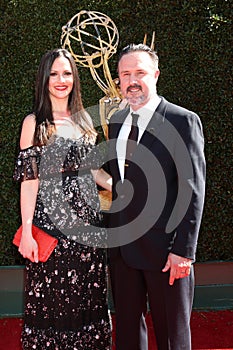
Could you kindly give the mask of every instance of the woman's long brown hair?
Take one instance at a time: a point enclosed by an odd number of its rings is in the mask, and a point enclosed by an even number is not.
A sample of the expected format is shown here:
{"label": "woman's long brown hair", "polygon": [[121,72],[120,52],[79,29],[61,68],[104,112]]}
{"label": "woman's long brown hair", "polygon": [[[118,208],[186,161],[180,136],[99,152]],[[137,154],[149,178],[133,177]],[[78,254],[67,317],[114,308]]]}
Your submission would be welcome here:
{"label": "woman's long brown hair", "polygon": [[64,49],[56,49],[46,52],[41,60],[38,70],[36,81],[35,96],[34,112],[36,120],[36,125],[34,137],[34,145],[46,145],[50,137],[55,131],[55,126],[53,116],[48,84],[50,76],[51,68],[56,58],[60,57],[64,57],[68,59],[70,63],[74,79],[73,88],[69,96],[68,105],[72,120],[86,133],[95,136],[96,132],[87,117],[87,114],[84,109],[81,96],[80,82],[77,68],[74,60],[69,52]]}

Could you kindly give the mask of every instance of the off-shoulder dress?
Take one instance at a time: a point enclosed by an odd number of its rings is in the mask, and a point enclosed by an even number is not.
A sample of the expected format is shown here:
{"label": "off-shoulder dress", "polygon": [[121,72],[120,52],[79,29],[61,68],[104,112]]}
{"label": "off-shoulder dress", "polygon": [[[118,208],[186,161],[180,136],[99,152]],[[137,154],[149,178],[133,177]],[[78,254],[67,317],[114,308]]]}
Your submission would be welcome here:
{"label": "off-shoulder dress", "polygon": [[104,246],[106,238],[106,231],[101,225],[101,214],[97,188],[90,170],[101,166],[100,150],[89,141],[87,136],[83,135],[78,139],[67,139],[55,135],[47,146],[34,146],[20,151],[16,161],[14,179],[18,181],[27,181],[39,178],[39,187],[33,221],[34,225],[38,226],[51,235],[58,238],[58,244],[49,259],[45,262],[34,263],[26,259],[25,298],[24,325],[22,335],[22,341],[23,349],[86,350],[109,350],[111,346],[111,325],[108,308],[107,295],[107,273],[106,252]]}

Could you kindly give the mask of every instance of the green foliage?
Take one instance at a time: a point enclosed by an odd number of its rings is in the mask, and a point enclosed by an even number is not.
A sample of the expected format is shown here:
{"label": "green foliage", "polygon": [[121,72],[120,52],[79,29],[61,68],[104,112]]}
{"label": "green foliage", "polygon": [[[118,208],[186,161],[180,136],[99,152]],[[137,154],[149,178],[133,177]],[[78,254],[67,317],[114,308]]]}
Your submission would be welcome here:
{"label": "green foliage", "polygon": [[[147,32],[149,45],[152,32],[156,32],[156,48],[159,52],[161,73],[158,87],[159,93],[171,101],[193,110],[200,115],[204,129],[206,141],[207,175],[207,188],[205,210],[200,235],[197,256],[197,261],[220,260],[232,260],[232,181],[232,147],[231,136],[232,114],[232,65],[231,58],[232,36],[232,21],[230,0],[177,0],[169,1],[145,0],[132,2],[124,0],[109,1],[105,0],[71,1],[19,0],[5,1],[1,3],[1,21],[0,25],[1,53],[0,57],[2,73],[0,111],[1,124],[0,135],[1,152],[0,157],[1,198],[0,233],[0,265],[10,265],[24,263],[11,242],[13,235],[20,223],[19,200],[19,185],[12,182],[15,158],[18,151],[19,132],[22,120],[31,110],[33,102],[33,94],[35,75],[42,54],[49,49],[60,46],[61,27],[82,9],[101,12],[109,16],[116,24],[120,37],[119,50],[130,42],[142,42]],[[103,94],[93,81],[88,68],[80,68],[83,101],[86,107],[96,106]],[[117,54],[108,61],[113,78],[117,76],[116,70]],[[98,112],[96,117],[98,125]],[[93,108],[94,114],[97,108]]]}

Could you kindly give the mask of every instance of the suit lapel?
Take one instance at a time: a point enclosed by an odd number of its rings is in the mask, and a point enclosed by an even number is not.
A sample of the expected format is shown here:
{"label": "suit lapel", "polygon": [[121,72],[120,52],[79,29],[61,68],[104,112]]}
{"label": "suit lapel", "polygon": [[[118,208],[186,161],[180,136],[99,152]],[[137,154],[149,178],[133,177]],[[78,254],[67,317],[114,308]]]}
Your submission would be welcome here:
{"label": "suit lapel", "polygon": [[[166,103],[163,97],[159,105],[153,114],[151,119],[147,126],[147,127],[142,136],[138,146],[135,150],[132,158],[132,162],[134,162],[137,164],[142,164],[141,162],[142,160],[145,156],[144,148],[139,146],[141,145],[145,147],[149,150],[152,150],[152,147],[153,143],[157,142],[157,138],[164,124],[165,120]],[[127,174],[128,177],[135,176],[135,171],[134,167],[129,167]]]}
{"label": "suit lapel", "polygon": [[[164,124],[165,120],[166,105],[166,101],[162,96],[161,101],[153,115],[146,129],[141,138],[140,143],[141,144],[151,150],[152,144],[156,141],[162,126]],[[122,110],[122,112],[118,114],[117,119],[111,126],[112,130],[111,133],[111,138],[113,143],[112,146],[112,151],[115,157],[115,163],[114,161],[115,170],[120,179],[119,167],[118,166],[116,148],[116,142],[121,128],[129,112],[129,108],[125,109],[127,110]],[[137,157],[137,147],[136,149],[132,158]]]}
{"label": "suit lapel", "polygon": [[121,128],[129,112],[129,108],[125,109],[127,110],[122,110],[122,112],[118,112],[117,119],[118,120],[114,120],[114,121],[111,125],[112,130],[111,135],[111,139],[117,139]]}
{"label": "suit lapel", "polygon": [[156,110],[153,115],[146,129],[141,138],[140,143],[150,149],[152,143],[156,141],[156,137],[157,137],[165,120],[166,103],[164,99],[162,97],[162,99]]}
{"label": "suit lapel", "polygon": [[113,171],[116,175],[117,173],[117,178],[120,179],[120,173],[118,164],[117,157],[116,145],[118,136],[121,128],[129,112],[129,108],[119,111],[117,115],[117,119],[115,118],[111,123],[110,143],[110,147],[111,151],[110,150],[111,158],[114,161],[112,162]]}

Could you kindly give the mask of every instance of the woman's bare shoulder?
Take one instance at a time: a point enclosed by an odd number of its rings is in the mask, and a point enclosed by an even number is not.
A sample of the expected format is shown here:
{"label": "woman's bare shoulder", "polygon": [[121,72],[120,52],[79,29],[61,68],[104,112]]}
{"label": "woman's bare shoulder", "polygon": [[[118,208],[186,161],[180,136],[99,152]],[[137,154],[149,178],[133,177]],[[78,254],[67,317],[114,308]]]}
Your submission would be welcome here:
{"label": "woman's bare shoulder", "polygon": [[20,141],[20,148],[23,149],[27,148],[33,145],[33,139],[35,130],[36,120],[35,115],[33,114],[29,114],[24,118],[22,126]]}

